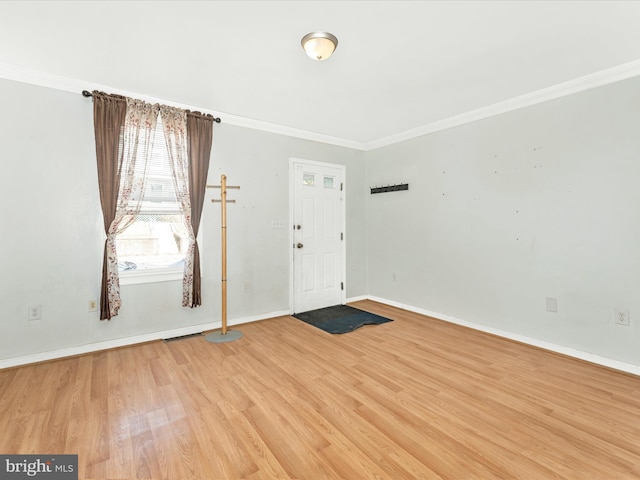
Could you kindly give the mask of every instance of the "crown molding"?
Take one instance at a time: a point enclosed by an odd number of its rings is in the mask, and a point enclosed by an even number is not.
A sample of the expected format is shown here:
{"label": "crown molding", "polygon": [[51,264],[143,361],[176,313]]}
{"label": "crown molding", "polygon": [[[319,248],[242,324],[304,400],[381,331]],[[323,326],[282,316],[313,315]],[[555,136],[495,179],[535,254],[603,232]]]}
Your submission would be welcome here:
{"label": "crown molding", "polygon": [[376,140],[365,143],[364,150],[368,151],[383,147],[472,122],[541,103],[554,99],[570,95],[613,83],[640,75],[640,59],[631,62],[555,85],[471,111]]}
{"label": "crown molding", "polygon": [[56,75],[7,64],[0,63],[0,78],[76,93],[86,90],[99,90],[136,98],[155,103],[160,103],[190,110],[197,110],[222,118],[226,124],[288,136],[363,151],[369,151],[494,116],[613,83],[640,75],[640,59],[631,62],[555,85],[490,105],[369,142],[360,142],[322,134],[222,112],[209,110],[196,106],[172,102],[138,93],[126,91],[107,86]]}
{"label": "crown molding", "polygon": [[0,78],[68,92],[80,94],[82,90],[97,90],[140,99],[152,103],[158,103],[194,111],[198,111],[222,118],[223,123],[307,140],[364,151],[364,143],[304,130],[218,111],[213,111],[197,106],[180,103],[108,86],[43,72],[12,65],[0,63]]}
{"label": "crown molding", "polygon": [[224,123],[262,131],[284,135],[312,141],[364,151],[365,147],[364,143],[304,130],[253,119],[224,113],[217,114],[222,117]]}

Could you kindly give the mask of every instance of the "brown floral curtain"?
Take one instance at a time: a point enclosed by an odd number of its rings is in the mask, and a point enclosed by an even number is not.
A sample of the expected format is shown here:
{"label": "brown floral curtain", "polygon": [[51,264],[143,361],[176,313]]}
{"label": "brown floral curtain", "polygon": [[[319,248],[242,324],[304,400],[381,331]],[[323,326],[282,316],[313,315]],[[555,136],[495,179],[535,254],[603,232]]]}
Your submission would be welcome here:
{"label": "brown floral curtain", "polygon": [[201,305],[201,277],[199,249],[197,239],[203,206],[212,142],[213,118],[171,107],[162,106],[160,112],[164,129],[164,133],[172,169],[175,191],[183,213],[189,237],[189,244],[186,256],[183,280],[183,306],[194,307]]}
{"label": "brown floral curtain", "polygon": [[183,306],[194,307],[201,305],[201,279],[200,258],[197,238],[203,207],[213,134],[213,117],[166,106],[152,105],[142,101],[93,91],[94,103],[94,122],[100,194],[106,236],[103,264],[101,296],[100,303],[101,319],[109,319],[117,315],[121,305],[116,244],[116,237],[135,221],[143,199],[145,181],[148,173],[158,115],[161,115],[177,198],[182,210],[189,235],[189,245],[186,257],[183,281]]}
{"label": "brown floral curtain", "polygon": [[106,237],[104,252],[100,304],[100,320],[109,319],[117,315],[121,304],[116,245],[116,237],[132,223],[140,209],[151,154],[159,107],[138,100],[94,92],[94,123],[98,171],[98,177]]}
{"label": "brown floral curtain", "polygon": [[173,181],[177,199],[180,205],[188,234],[189,244],[185,257],[183,283],[182,305],[191,307],[196,306],[193,302],[193,288],[194,254],[196,242],[196,234],[193,229],[191,221],[191,205],[189,191],[189,161],[187,143],[186,111],[175,107],[162,106],[160,112],[164,129],[164,135],[171,167]]}

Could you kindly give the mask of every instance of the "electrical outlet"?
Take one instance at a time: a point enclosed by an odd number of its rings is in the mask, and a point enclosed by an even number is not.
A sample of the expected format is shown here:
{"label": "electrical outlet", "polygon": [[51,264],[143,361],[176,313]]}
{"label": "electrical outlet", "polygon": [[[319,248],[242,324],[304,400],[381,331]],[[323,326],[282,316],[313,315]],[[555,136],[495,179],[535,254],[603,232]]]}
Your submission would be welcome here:
{"label": "electrical outlet", "polygon": [[88,301],[88,312],[93,312],[97,311],[97,300],[93,299]]}
{"label": "electrical outlet", "polygon": [[620,325],[626,326],[630,326],[630,322],[629,311],[627,310],[615,308],[615,324]]}
{"label": "electrical outlet", "polygon": [[30,321],[40,320],[42,316],[42,305],[40,304],[35,304],[33,305],[29,305],[27,311],[27,320]]}

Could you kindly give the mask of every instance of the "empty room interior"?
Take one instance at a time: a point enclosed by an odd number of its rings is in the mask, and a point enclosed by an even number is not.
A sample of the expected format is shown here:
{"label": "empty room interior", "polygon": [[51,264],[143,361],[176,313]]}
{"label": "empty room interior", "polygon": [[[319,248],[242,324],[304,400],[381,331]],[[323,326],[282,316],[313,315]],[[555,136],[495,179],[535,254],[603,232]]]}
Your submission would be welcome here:
{"label": "empty room interior", "polygon": [[47,478],[47,467],[77,479],[452,479],[640,479],[640,143],[640,1],[513,1],[0,1],[0,118],[3,273],[0,277],[0,478],[22,478],[33,465],[33,478]]}

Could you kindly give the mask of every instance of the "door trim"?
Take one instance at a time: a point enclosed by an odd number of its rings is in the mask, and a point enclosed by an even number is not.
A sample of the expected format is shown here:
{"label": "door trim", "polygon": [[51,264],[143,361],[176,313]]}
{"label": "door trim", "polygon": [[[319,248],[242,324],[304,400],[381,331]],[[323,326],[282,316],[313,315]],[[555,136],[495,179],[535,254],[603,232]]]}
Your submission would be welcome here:
{"label": "door trim", "polygon": [[289,157],[289,220],[288,224],[289,236],[289,240],[288,244],[289,248],[289,310],[290,314],[294,314],[294,297],[295,293],[294,288],[294,251],[293,247],[294,241],[294,176],[295,166],[300,164],[313,166],[337,168],[341,171],[342,177],[342,188],[341,229],[344,234],[344,238],[341,245],[342,252],[342,280],[344,287],[341,291],[341,303],[346,304],[346,291],[347,287],[346,268],[347,259],[346,254],[346,245],[348,240],[348,236],[346,230],[346,194],[347,190],[346,173],[346,169],[345,165],[302,159],[303,158]]}

